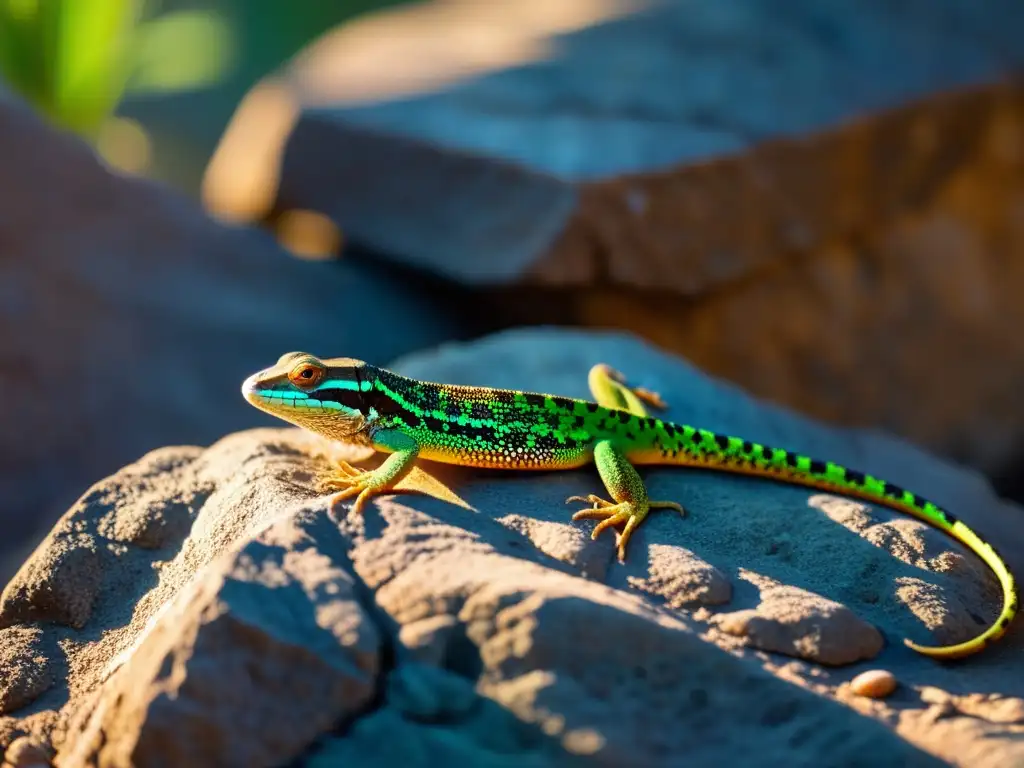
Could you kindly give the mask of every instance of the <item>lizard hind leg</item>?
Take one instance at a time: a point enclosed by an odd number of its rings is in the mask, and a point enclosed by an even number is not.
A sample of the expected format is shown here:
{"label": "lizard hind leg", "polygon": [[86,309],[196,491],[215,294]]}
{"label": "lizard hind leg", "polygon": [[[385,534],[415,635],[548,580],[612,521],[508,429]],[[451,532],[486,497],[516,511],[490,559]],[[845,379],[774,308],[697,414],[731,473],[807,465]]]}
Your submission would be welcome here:
{"label": "lizard hind leg", "polygon": [[649,501],[645,485],[636,470],[621,451],[609,441],[601,441],[594,447],[594,461],[607,490],[614,501],[609,501],[593,494],[583,497],[578,496],[570,497],[567,502],[580,502],[593,504],[591,508],[581,510],[573,515],[572,520],[596,519],[601,520],[590,535],[593,540],[608,528],[625,524],[618,540],[617,549],[619,561],[624,562],[626,549],[631,536],[647,516],[650,509],[673,509],[685,515],[685,509],[675,501]]}
{"label": "lizard hind leg", "polygon": [[596,402],[604,407],[625,410],[642,417],[648,416],[645,405],[662,411],[668,406],[657,393],[641,387],[632,387],[628,386],[625,376],[607,364],[601,363],[592,367],[588,375],[588,385]]}

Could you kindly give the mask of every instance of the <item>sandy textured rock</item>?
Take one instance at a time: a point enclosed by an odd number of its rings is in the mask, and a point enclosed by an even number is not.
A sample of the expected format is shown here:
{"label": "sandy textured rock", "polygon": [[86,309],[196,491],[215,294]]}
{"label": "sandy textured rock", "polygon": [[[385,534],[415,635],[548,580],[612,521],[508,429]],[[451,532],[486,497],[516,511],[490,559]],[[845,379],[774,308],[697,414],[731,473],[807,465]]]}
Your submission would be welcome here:
{"label": "sandy textured rock", "polygon": [[[897,673],[903,691],[879,702],[847,692],[860,664],[833,669],[747,647],[715,625],[714,615],[754,609],[767,600],[749,574],[846,606],[805,620],[806,601],[793,601],[792,643],[843,632],[853,615],[891,635],[926,640],[930,632],[899,597],[899,578],[921,578],[944,602],[979,589],[969,570],[933,571],[932,542],[915,547],[929,557],[909,563],[863,535],[895,515],[781,484],[672,468],[644,469],[652,495],[682,501],[690,515],[653,514],[637,533],[626,564],[616,563],[612,536],[590,541],[591,524],[573,524],[563,499],[599,488],[593,469],[528,476],[429,466],[444,494],[380,496],[359,517],[316,496],[312,481],[337,452],[297,430],[282,428],[233,434],[207,449],[175,448],[154,452],[93,487],[56,527],[92,540],[107,557],[87,621],[79,628],[37,621],[42,649],[65,647],[67,664],[52,688],[0,725],[0,735],[26,733],[55,748],[60,768],[159,763],[157,753],[197,766],[224,764],[226,755],[240,756],[247,765],[280,765],[301,757],[312,765],[369,764],[596,765],[715,765],[936,765],[1006,766],[1022,759],[1015,705],[1024,695],[1020,628],[967,664],[944,666],[913,655],[899,643],[887,643],[873,663]],[[967,473],[880,436],[832,431],[750,398],[626,336],[533,330],[511,333],[395,362],[396,369],[435,379],[516,386],[583,395],[588,365],[606,359],[702,424],[865,467],[955,506],[965,521],[1000,539],[1011,559],[1024,552],[1012,516],[1020,513]],[[176,505],[189,520],[170,526],[160,549],[124,541]],[[994,616],[996,601],[985,596],[973,609]],[[943,621],[953,628],[963,619],[956,608]]]}
{"label": "sandy textured rock", "polygon": [[0,630],[0,714],[15,711],[34,700],[48,689],[54,682],[53,664],[41,645],[43,632],[39,628],[14,626]]}
{"label": "sandy textured rock", "polygon": [[648,577],[630,577],[629,582],[631,587],[663,598],[668,606],[675,609],[694,608],[701,605],[710,606],[727,603],[732,595],[732,585],[728,578],[718,569],[681,548],[652,544]]}
{"label": "sandy textured rock", "polygon": [[[18,547],[20,559],[88,485],[148,451],[168,444],[207,443],[232,430],[269,423],[237,395],[243,378],[291,348],[344,348],[344,353],[385,361],[392,355],[449,337],[453,328],[444,307],[419,298],[415,291],[349,265],[300,262],[256,230],[223,227],[209,219],[196,206],[146,181],[113,175],[82,143],[56,132],[11,97],[0,102],[0,360],[4,415],[0,439],[0,586],[12,575],[11,550]],[[93,582],[105,556],[70,533],[48,544],[48,552],[36,560],[38,567],[66,569],[67,574]],[[77,604],[69,595],[55,594],[38,608],[57,621],[79,623],[87,613],[88,594],[83,590]],[[173,498],[163,518],[145,521],[153,530],[122,533],[142,545],[160,546],[160,528],[176,525]],[[367,315],[373,314],[374,334],[362,331]]]}
{"label": "sandy textured rock", "polygon": [[715,623],[721,629],[730,634],[744,637],[751,646],[831,665],[842,665],[875,657],[883,647],[883,637],[876,628],[860,619],[846,606],[794,587],[773,584],[761,589],[761,600],[756,608],[720,615]]}
{"label": "sandy textured rock", "polygon": [[52,752],[44,746],[36,742],[29,737],[20,737],[9,746],[4,754],[4,768],[8,765],[12,768],[47,768],[52,758]]}
{"label": "sandy textured rock", "polygon": [[[216,209],[239,218],[259,217],[270,207],[323,210],[350,236],[397,260],[473,285],[560,288],[558,293],[509,290],[497,304],[515,324],[581,325],[632,330],[765,398],[839,424],[875,425],[1002,478],[1017,491],[1024,420],[1015,404],[1024,382],[1024,342],[1016,331],[1024,322],[1024,215],[1024,92],[1014,75],[1023,69],[1024,6],[1016,0],[916,2],[897,6],[881,0],[719,3],[657,2],[571,3],[560,14],[545,13],[547,0],[497,0],[487,3],[434,3],[391,11],[327,34],[245,98],[208,171],[207,198]],[[482,62],[470,40],[485,27],[496,58]],[[253,161],[253,145],[263,148],[263,162]]]}
{"label": "sandy textured rock", "polygon": [[366,707],[374,693],[381,637],[356,598],[352,575],[341,567],[345,559],[343,542],[322,510],[276,522],[237,551],[217,561],[171,601],[98,696],[72,723],[71,745],[59,759],[60,766],[213,765],[275,765],[299,753],[323,733]]}
{"label": "sandy textured rock", "polygon": [[[300,750],[365,705],[375,690],[381,637],[354,594],[357,586],[346,559],[343,539],[321,510],[308,508],[302,484],[309,481],[307,453],[318,448],[305,438],[255,430],[245,440],[226,440],[209,451],[188,447],[159,449],[91,488],[59,521],[54,531],[10,583],[0,604],[0,624],[13,625],[14,616],[26,622],[1,631],[33,633],[33,674],[51,669],[56,685],[22,692],[16,717],[0,730],[0,747],[24,733],[61,747],[57,763],[68,766],[150,764],[161,754],[175,755],[176,764],[224,765],[232,754],[244,755],[249,765],[269,765]],[[52,543],[71,529],[105,555],[98,581],[79,586],[91,596],[90,609],[79,626],[56,621],[46,611],[53,594],[75,594],[75,574],[46,557]],[[162,529],[159,549],[149,533],[137,541],[139,532],[158,530],[171,508],[188,519]],[[15,682],[21,690],[35,678],[20,670]]]}

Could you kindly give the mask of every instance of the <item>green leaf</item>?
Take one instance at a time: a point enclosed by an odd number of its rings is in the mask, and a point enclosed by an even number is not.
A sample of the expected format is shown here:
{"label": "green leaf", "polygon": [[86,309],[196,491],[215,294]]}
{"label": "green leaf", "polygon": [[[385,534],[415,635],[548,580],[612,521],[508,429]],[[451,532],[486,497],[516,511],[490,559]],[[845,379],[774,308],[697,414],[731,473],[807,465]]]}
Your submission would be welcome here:
{"label": "green leaf", "polygon": [[48,101],[50,90],[48,55],[52,47],[45,39],[46,16],[38,0],[0,0],[0,72],[11,88],[33,103],[38,105]]}
{"label": "green leaf", "polygon": [[144,0],[41,0],[43,7],[48,7],[52,32],[46,36],[54,41],[53,101],[56,112],[64,123],[77,130],[88,133],[93,133],[115,108],[121,97],[130,72],[132,35],[143,9]]}
{"label": "green leaf", "polygon": [[212,11],[190,10],[169,13],[141,24],[138,29],[134,52],[134,69],[127,88],[133,92],[171,92],[196,89],[215,83],[226,75],[235,60],[235,42],[232,28],[223,17]]}

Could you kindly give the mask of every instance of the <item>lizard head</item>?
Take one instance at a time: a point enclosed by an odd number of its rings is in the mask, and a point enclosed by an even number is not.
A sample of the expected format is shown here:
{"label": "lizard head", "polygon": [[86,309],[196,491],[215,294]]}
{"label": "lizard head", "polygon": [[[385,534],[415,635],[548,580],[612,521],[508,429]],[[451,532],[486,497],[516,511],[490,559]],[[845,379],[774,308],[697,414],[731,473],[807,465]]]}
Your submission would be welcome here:
{"label": "lizard head", "polygon": [[366,395],[371,387],[371,367],[361,361],[348,358],[319,359],[314,355],[302,352],[291,352],[282,356],[275,365],[249,377],[242,385],[242,394],[250,404],[283,420],[332,439],[342,440],[358,433],[366,427],[370,413]]}

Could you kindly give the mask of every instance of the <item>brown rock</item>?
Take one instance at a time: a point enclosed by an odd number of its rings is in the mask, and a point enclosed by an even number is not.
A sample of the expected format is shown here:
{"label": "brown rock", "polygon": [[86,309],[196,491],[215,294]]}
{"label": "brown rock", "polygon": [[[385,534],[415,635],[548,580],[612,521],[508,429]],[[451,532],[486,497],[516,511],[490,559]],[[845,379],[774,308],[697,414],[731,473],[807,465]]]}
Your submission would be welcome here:
{"label": "brown rock", "polygon": [[729,634],[744,637],[752,647],[785,654],[829,665],[842,665],[876,656],[882,650],[883,638],[876,628],[860,619],[846,606],[800,589],[786,586],[772,586],[761,591],[761,601],[755,609],[720,615],[715,625]]}
{"label": "brown rock", "polygon": [[710,606],[728,603],[732,596],[732,586],[729,580],[719,569],[678,547],[652,544],[649,575],[642,578],[630,577],[629,582],[632,587],[662,597],[671,608],[695,608],[701,605]]}
{"label": "brown rock", "polygon": [[54,682],[53,664],[50,656],[42,647],[43,630],[33,627],[15,627],[0,628],[0,714],[13,712],[30,703],[47,690]]}
{"label": "brown rock", "polygon": [[17,622],[38,621],[51,621],[75,628],[81,628],[89,618],[102,576],[104,553],[98,548],[93,538],[64,531],[57,531],[45,540],[7,586],[0,597],[0,626],[9,626]]}
{"label": "brown rock", "polygon": [[[237,390],[246,374],[296,346],[384,360],[395,354],[446,338],[451,332],[447,314],[409,288],[345,264],[310,263],[294,259],[258,231],[220,226],[193,205],[146,181],[114,175],[79,141],[58,132],[8,95],[0,101],[0,366],[5,426],[0,432],[0,527],[0,586],[13,574],[10,550],[21,549],[19,560],[87,486],[147,451],[168,444],[208,443],[233,430],[269,422],[245,403]],[[89,590],[104,559],[101,548],[78,542],[73,531],[50,543],[40,558],[87,580],[76,599],[58,592],[35,601],[54,621],[80,623],[88,614]],[[162,516],[147,520],[148,530],[118,532],[142,546],[162,546],[162,529],[180,524],[181,511],[170,498]],[[374,334],[365,333],[366,317],[373,316]]]}
{"label": "brown rock", "polygon": [[[356,241],[403,262],[471,285],[516,287],[496,302],[510,322],[617,327],[636,332],[759,395],[833,423],[881,427],[991,474],[1009,471],[1024,437],[1017,394],[1024,385],[1024,344],[1015,330],[1024,323],[1023,217],[1024,101],[1018,80],[1024,17],[1016,0],[977,4],[948,0],[896,9],[886,2],[745,4],[724,11],[715,4],[592,4],[556,15],[542,13],[544,0],[420,6],[384,13],[325,35],[246,98],[207,172],[206,199],[221,215],[245,219],[296,209],[326,212]],[[481,62],[474,46],[461,43],[486,26],[496,58]]]}
{"label": "brown rock", "polygon": [[5,762],[14,768],[45,768],[50,765],[50,761],[52,757],[52,751],[43,745],[38,743],[31,738],[23,736],[15,740],[7,749],[4,755]]}

